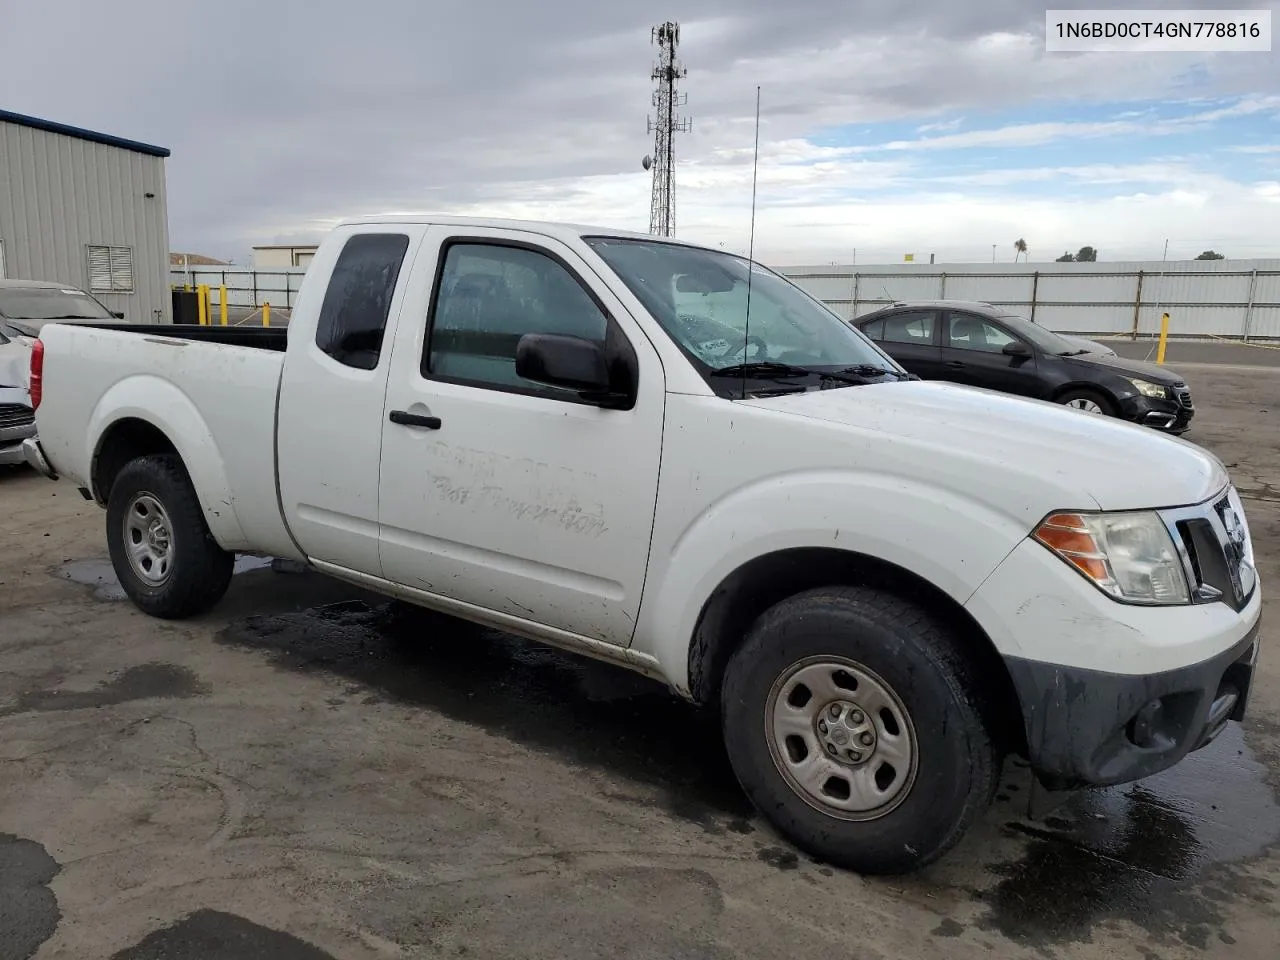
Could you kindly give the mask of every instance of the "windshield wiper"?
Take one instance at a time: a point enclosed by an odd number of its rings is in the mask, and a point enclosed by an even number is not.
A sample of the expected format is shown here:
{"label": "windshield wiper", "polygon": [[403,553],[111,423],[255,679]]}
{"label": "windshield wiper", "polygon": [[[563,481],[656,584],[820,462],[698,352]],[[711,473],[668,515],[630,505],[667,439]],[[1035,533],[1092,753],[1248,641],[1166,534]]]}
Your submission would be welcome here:
{"label": "windshield wiper", "polygon": [[892,376],[900,380],[910,378],[910,374],[903,374],[897,371],[871,364],[863,363],[837,371],[841,374],[857,374],[865,377],[874,376]]}
{"label": "windshield wiper", "polygon": [[833,381],[851,385],[865,385],[865,377],[856,377],[845,371],[832,372],[820,370],[773,361],[754,361],[716,369],[710,372],[713,377],[741,377],[766,379],[792,377],[816,377],[826,381]]}
{"label": "windshield wiper", "polygon": [[715,369],[711,371],[711,376],[736,377],[766,377],[789,376],[808,376],[813,372],[803,367],[772,361],[752,361]]}

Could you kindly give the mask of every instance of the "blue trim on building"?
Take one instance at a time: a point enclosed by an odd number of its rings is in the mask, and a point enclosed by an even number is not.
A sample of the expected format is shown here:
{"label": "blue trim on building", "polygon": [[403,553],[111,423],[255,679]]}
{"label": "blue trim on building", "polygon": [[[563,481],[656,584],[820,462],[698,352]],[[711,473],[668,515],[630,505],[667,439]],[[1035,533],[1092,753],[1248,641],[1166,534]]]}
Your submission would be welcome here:
{"label": "blue trim on building", "polygon": [[20,114],[0,109],[0,121],[12,123],[52,133],[64,135],[88,141],[133,151],[157,157],[168,157],[172,154],[169,149],[122,138]]}

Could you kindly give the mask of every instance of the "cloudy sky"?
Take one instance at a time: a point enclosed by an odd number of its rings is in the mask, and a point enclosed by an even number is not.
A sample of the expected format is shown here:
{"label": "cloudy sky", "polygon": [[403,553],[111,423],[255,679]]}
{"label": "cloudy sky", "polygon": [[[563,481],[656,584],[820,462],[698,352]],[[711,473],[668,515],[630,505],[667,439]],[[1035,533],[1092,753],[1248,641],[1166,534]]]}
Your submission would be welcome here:
{"label": "cloudy sky", "polygon": [[[639,161],[653,146],[646,129],[654,55],[649,28],[666,18],[680,20],[691,133],[678,135],[677,234],[745,252],[749,235],[756,86],[763,88],[756,255],[774,265],[921,260],[1013,260],[1013,240],[1025,237],[1033,262],[1090,244],[1109,260],[1172,257],[1190,257],[1209,247],[1236,257],[1280,256],[1280,44],[1270,53],[1045,53],[1044,4],[1012,0],[879,0],[674,0],[663,6],[600,0],[209,0],[0,0],[0,107],[167,146],[171,241],[174,249],[245,260],[252,244],[315,240],[335,218],[369,212],[423,210],[562,219],[648,230],[650,180]],[[1198,1],[1201,8],[1272,8],[1280,3]]]}

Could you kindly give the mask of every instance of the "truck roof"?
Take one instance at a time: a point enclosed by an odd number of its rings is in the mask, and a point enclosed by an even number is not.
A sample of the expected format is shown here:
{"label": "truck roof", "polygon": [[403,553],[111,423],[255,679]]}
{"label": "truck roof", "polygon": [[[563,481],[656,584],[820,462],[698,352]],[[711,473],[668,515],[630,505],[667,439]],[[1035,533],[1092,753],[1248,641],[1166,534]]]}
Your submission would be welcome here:
{"label": "truck roof", "polygon": [[519,230],[563,240],[575,240],[585,236],[599,236],[623,239],[633,239],[668,243],[711,250],[709,246],[652,234],[616,228],[551,221],[492,217],[399,213],[348,217],[341,221],[339,226],[397,223],[410,224],[421,224]]}

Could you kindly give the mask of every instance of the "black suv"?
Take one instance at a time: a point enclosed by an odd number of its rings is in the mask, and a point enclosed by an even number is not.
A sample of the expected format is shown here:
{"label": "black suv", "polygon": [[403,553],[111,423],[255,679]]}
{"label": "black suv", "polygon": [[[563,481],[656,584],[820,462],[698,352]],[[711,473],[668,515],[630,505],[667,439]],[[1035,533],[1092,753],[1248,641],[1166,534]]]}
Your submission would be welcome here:
{"label": "black suv", "polygon": [[1185,433],[1195,412],[1186,382],[1163,366],[1087,351],[1075,342],[990,304],[937,300],[897,303],[857,318],[853,323],[909,372],[927,380],[944,380],[1072,406],[1177,434]]}

